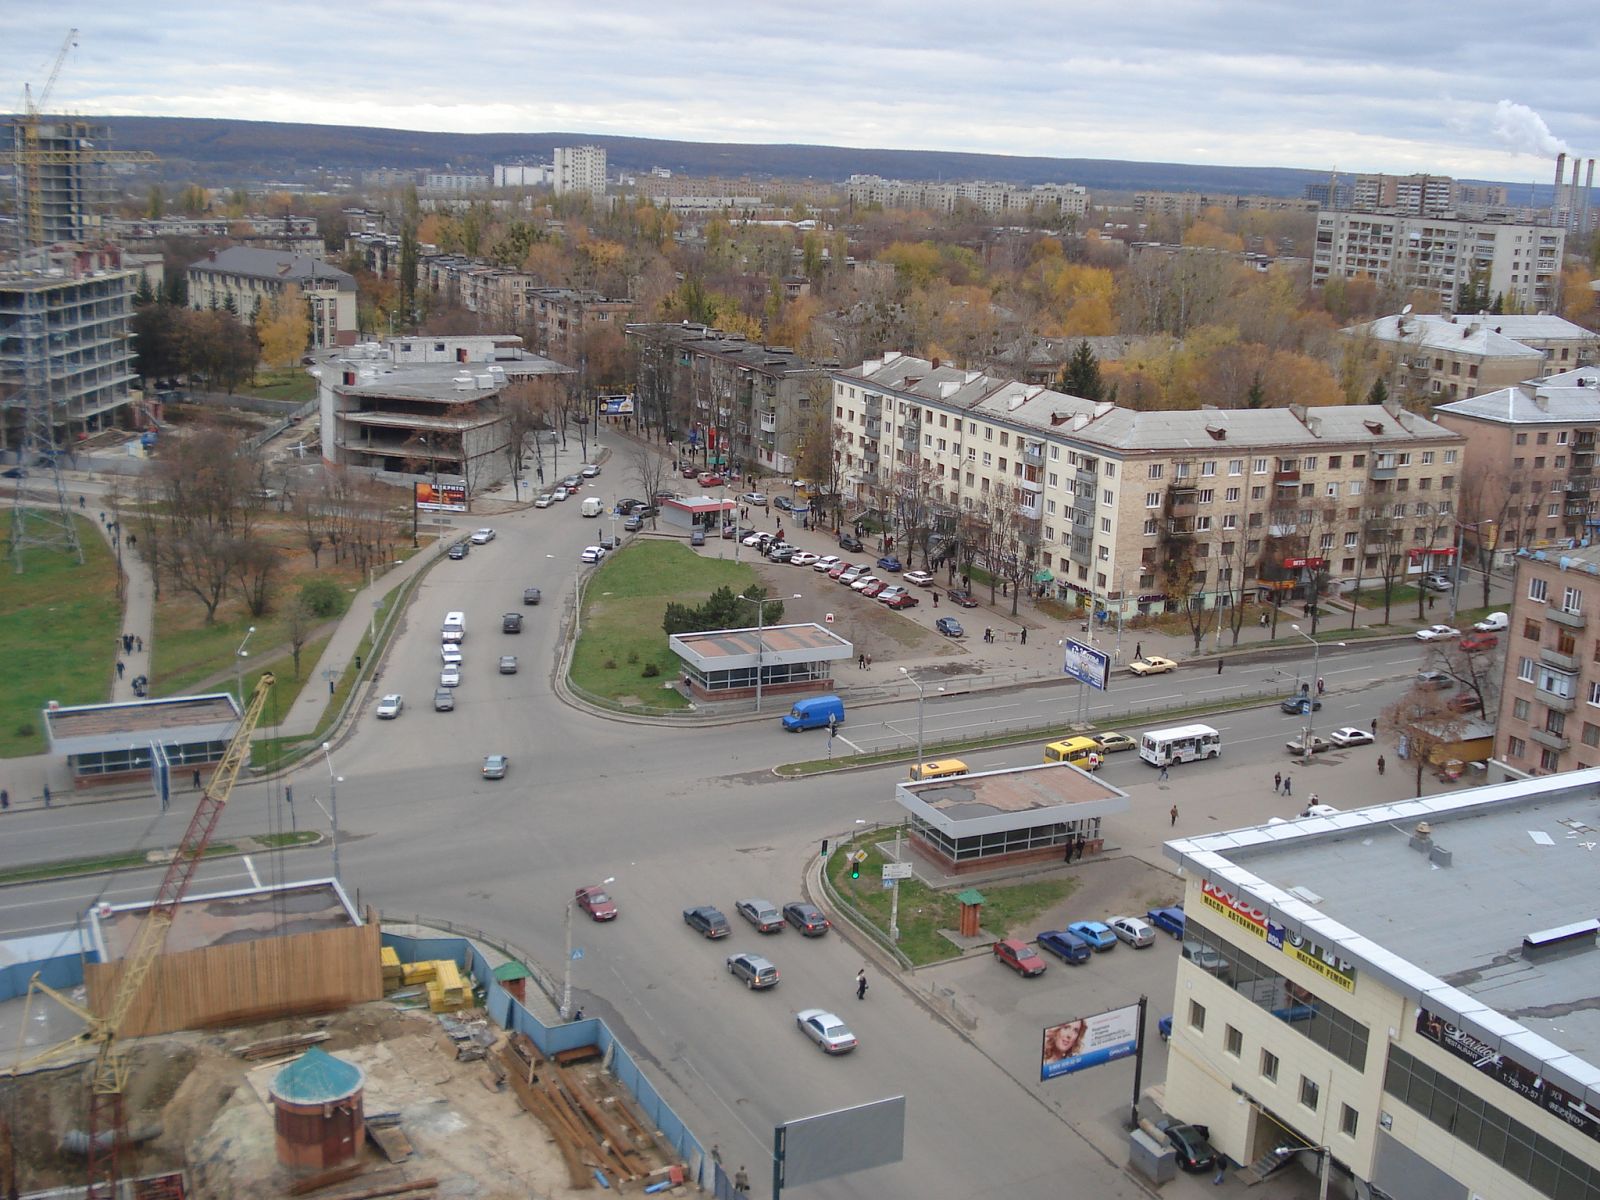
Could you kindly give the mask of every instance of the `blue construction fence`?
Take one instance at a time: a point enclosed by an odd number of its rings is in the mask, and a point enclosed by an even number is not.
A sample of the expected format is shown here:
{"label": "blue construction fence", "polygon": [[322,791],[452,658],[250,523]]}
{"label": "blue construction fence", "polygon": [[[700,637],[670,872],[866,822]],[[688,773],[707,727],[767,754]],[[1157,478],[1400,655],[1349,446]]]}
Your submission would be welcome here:
{"label": "blue construction fence", "polygon": [[506,1030],[525,1034],[547,1059],[559,1052],[591,1045],[599,1046],[610,1070],[660,1136],[688,1167],[691,1182],[707,1187],[713,1164],[701,1143],[665,1101],[625,1047],[600,1017],[548,1026],[533,1015],[495,980],[492,966],[473,943],[461,937],[418,937],[384,932],[381,944],[394,948],[403,962],[449,960],[471,975],[484,990],[486,1010],[490,1018]]}
{"label": "blue construction fence", "polygon": [[51,933],[18,938],[0,942],[0,1002],[26,996],[33,976],[37,973],[42,982],[60,991],[69,991],[83,983],[83,963],[98,961],[98,953],[80,945],[80,934],[75,930],[63,933]]}

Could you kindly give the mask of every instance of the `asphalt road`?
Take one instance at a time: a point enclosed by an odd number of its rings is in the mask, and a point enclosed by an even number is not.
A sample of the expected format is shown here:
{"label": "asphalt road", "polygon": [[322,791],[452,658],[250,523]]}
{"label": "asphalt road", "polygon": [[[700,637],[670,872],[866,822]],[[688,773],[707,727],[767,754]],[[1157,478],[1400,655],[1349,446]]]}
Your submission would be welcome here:
{"label": "asphalt road", "polygon": [[[782,781],[772,765],[824,754],[826,734],[788,735],[771,720],[693,732],[598,719],[553,701],[550,679],[581,550],[598,530],[571,502],[503,519],[495,541],[434,569],[423,582],[353,733],[333,749],[345,886],[391,915],[438,915],[502,935],[558,971],[564,957],[563,911],[574,887],[610,876],[623,914],[611,925],[575,924],[577,1003],[617,1027],[679,1111],[731,1167],[748,1163],[762,1193],[774,1122],[894,1094],[909,1097],[905,1162],[814,1187],[804,1194],[839,1198],[905,1194],[1057,1198],[1066,1178],[1085,1194],[1117,1197],[1143,1194],[1121,1171],[1121,1120],[1132,1094],[1131,1072],[1116,1064],[1066,1088],[1036,1082],[1037,1032],[1071,987],[1071,1007],[1145,993],[1160,1012],[1169,1007],[1176,952],[1171,942],[1024,983],[983,957],[915,974],[907,987],[949,986],[981,1018],[975,1034],[961,1038],[869,963],[870,995],[858,1003],[852,985],[864,957],[841,936],[756,935],[732,911],[740,895],[792,900],[820,838],[898,816],[892,790],[903,765]],[[1166,785],[1132,753],[1111,757],[1105,777],[1134,794],[1134,809],[1114,832],[1120,844],[1157,862],[1170,802],[1221,828],[1263,818],[1251,781],[1267,779],[1302,720],[1266,706],[1221,716],[1225,760],[1176,770]],[[194,794],[183,791],[165,816],[137,801],[11,814],[0,866],[179,840]],[[1359,643],[1321,655],[1329,691],[1316,727],[1367,723],[1424,660],[1417,644]],[[1075,718],[1080,700],[1076,685],[1047,685],[1007,693],[939,694],[931,684],[923,717],[926,739]],[[1088,713],[1273,687],[1287,693],[1310,672],[1310,655],[1116,683]],[[95,899],[148,895],[154,871],[0,891],[0,933],[56,928]],[[205,865],[196,889],[237,888],[274,870],[291,879],[330,873],[327,847]],[[223,817],[218,838],[290,827],[284,784],[241,784]],[[853,711],[840,735],[861,749],[915,745],[919,706],[914,701]],[[1371,768],[1355,751],[1309,768],[1300,789],[1346,807],[1372,799]],[[432,712],[443,613],[466,611],[465,673],[453,713]],[[794,1011],[831,1007],[853,1025],[862,1047],[837,1060],[820,1054],[794,1027]],[[327,761],[316,760],[292,777],[295,822],[324,828],[331,787]],[[777,962],[784,980],[773,992],[749,993],[725,972],[724,957],[737,949],[757,949]],[[700,902],[719,905],[736,925],[732,938],[707,943],[682,924],[681,909]],[[975,769],[1040,762],[1039,743],[964,756]],[[376,695],[398,689],[408,706],[395,722],[373,718]],[[508,779],[483,781],[478,766],[487,752],[511,756]],[[504,611],[524,613],[521,635],[499,632]],[[496,672],[500,653],[519,655],[517,675]],[[541,606],[520,604],[527,585],[544,588]],[[1161,1076],[1157,1049],[1145,1082]],[[599,492],[630,489],[607,478]]]}

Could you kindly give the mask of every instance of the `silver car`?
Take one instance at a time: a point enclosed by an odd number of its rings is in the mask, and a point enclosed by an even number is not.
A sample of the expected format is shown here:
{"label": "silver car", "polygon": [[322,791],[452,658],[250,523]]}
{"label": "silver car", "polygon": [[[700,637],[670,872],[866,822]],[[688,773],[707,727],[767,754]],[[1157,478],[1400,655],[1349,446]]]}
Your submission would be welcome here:
{"label": "silver car", "polygon": [[1155,929],[1141,918],[1126,916],[1117,916],[1110,919],[1108,924],[1114,934],[1120,939],[1137,948],[1147,947],[1155,942]]}
{"label": "silver car", "polygon": [[759,955],[743,953],[728,956],[726,961],[728,972],[743,981],[748,989],[761,990],[776,986],[780,980],[778,969],[767,959]]}
{"label": "silver car", "polygon": [[403,709],[403,697],[399,694],[386,694],[380,701],[375,712],[379,719],[393,719],[398,717]]}
{"label": "silver car", "polygon": [[841,1054],[853,1050],[857,1045],[856,1037],[835,1013],[819,1009],[804,1009],[796,1014],[797,1025],[803,1033],[814,1041],[826,1054]]}

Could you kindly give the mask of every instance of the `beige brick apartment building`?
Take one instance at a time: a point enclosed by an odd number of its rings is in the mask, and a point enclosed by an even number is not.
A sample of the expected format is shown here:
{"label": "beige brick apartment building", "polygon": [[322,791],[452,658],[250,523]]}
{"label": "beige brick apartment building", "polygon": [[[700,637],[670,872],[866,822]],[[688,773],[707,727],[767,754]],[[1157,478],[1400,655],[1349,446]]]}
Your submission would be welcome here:
{"label": "beige brick apartment building", "polygon": [[[903,527],[907,495],[924,496],[931,511],[933,556],[964,539],[985,541],[975,558],[1015,555],[1027,563],[993,564],[1057,597],[1130,613],[1183,605],[1227,605],[1260,595],[1306,600],[1315,592],[1374,585],[1381,574],[1404,578],[1446,564],[1453,553],[1455,503],[1465,439],[1420,416],[1393,407],[1355,406],[1250,410],[1138,411],[895,353],[834,374],[833,448],[840,489],[854,510],[876,510]],[[977,531],[1007,529],[1004,539]]]}

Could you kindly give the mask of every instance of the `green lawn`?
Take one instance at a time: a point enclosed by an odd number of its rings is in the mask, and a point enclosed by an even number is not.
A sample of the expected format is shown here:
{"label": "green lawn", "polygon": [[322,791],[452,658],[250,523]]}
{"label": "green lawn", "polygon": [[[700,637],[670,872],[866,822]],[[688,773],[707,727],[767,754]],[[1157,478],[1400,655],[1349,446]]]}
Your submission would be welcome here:
{"label": "green lawn", "polygon": [[[951,958],[960,953],[956,946],[938,934],[937,930],[958,928],[960,906],[955,897],[964,886],[936,892],[915,879],[901,882],[898,917],[900,932],[899,948],[916,966]],[[874,848],[880,842],[892,848],[894,838],[880,833],[838,847],[830,854],[826,867],[833,889],[887,934],[893,892],[882,887],[881,868],[887,858]],[[984,886],[983,927],[1001,934],[1027,922],[1070,895],[1078,884],[1075,877],[1065,876],[1055,879],[1031,881],[1008,886]],[[866,848],[869,854],[858,879],[850,879],[848,853],[858,848]]]}
{"label": "green lawn", "polygon": [[117,575],[113,552],[87,520],[75,516],[86,562],[80,567],[73,556],[35,548],[26,554],[24,574],[15,574],[8,552],[0,565],[0,660],[6,664],[7,687],[0,688],[0,758],[42,753],[47,750],[40,712],[52,700],[68,705],[104,702],[108,699],[120,635],[121,607],[116,595]]}
{"label": "green lawn", "polygon": [[[674,542],[636,541],[608,558],[590,580],[585,591],[580,636],[573,655],[570,678],[577,687],[611,702],[680,709],[686,705],[680,695],[662,686],[676,677],[679,667],[661,624],[668,601],[701,605],[717,587],[727,585],[739,593],[758,581],[752,567],[738,562],[700,557],[686,546]],[[659,675],[647,678],[643,673],[649,663],[658,667]]]}
{"label": "green lawn", "polygon": [[257,372],[254,384],[244,390],[248,394],[270,399],[294,401],[298,403],[305,403],[317,397],[318,382],[302,368],[286,368],[281,369],[264,369]]}

